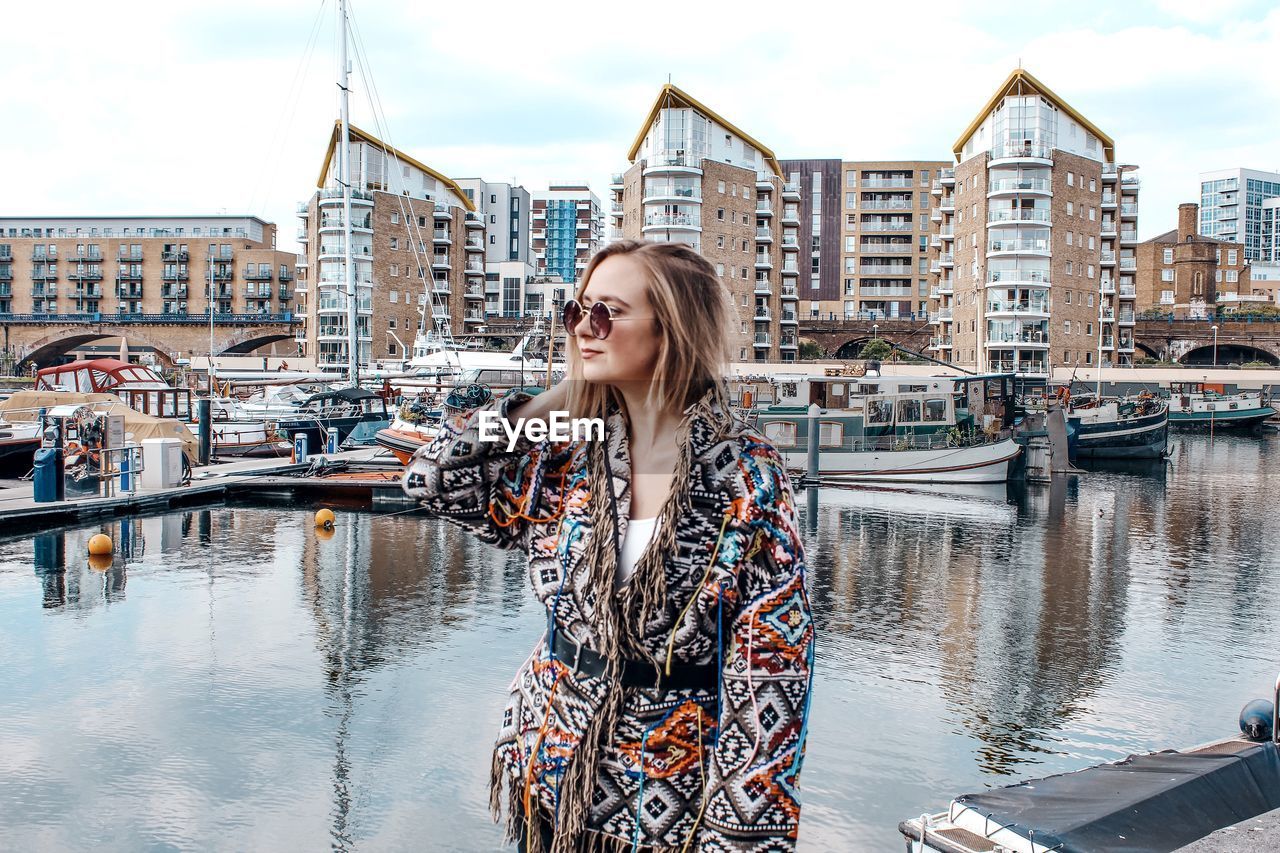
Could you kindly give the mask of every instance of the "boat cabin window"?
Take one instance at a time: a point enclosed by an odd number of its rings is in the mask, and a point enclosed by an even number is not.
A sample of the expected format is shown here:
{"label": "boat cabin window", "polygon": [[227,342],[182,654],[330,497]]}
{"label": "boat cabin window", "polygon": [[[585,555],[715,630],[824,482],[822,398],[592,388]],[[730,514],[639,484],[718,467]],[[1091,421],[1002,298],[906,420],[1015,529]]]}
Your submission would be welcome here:
{"label": "boat cabin window", "polygon": [[764,435],[777,447],[788,447],[795,446],[797,428],[795,422],[787,421],[772,421],[764,423]]}
{"label": "boat cabin window", "polygon": [[947,422],[947,400],[944,398],[929,398],[924,401],[923,414],[923,420],[928,423],[943,423]]}
{"label": "boat cabin window", "polygon": [[900,399],[898,403],[897,419],[898,423],[917,422],[922,420],[921,413],[922,405],[922,401],[914,398]]}
{"label": "boat cabin window", "polygon": [[883,398],[870,398],[867,403],[865,420],[868,425],[889,425],[893,423],[893,401]]}
{"label": "boat cabin window", "polygon": [[839,422],[829,421],[821,421],[819,424],[819,447],[841,447],[843,444],[843,424]]}

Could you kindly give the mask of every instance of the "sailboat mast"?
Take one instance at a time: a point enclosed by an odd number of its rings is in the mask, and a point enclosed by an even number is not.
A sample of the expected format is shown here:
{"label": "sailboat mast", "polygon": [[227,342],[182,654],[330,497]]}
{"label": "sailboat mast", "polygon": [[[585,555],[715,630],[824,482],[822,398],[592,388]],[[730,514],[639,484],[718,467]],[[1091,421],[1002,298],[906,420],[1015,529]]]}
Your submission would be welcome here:
{"label": "sailboat mast", "polygon": [[343,191],[343,244],[345,289],[347,301],[348,360],[347,369],[348,379],[352,386],[358,385],[358,365],[356,291],[352,247],[352,220],[349,117],[348,104],[350,70],[347,55],[347,41],[348,33],[346,0],[339,0],[337,6],[339,18],[339,54],[338,85],[340,100],[340,180]]}
{"label": "sailboat mast", "polygon": [[209,388],[209,395],[212,399],[214,391],[215,374],[214,359],[214,312],[216,283],[214,277],[213,251],[211,245],[209,256],[209,360],[208,368]]}

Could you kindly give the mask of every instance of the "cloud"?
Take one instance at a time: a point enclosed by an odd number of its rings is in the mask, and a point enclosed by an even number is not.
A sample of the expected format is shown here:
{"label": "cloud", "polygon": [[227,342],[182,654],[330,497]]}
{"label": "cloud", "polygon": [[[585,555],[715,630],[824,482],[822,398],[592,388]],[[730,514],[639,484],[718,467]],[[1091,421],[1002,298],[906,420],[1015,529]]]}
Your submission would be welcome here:
{"label": "cloud", "polygon": [[[535,6],[513,2],[431,5],[354,0],[351,6],[360,37],[351,52],[371,69],[390,141],[448,175],[519,181],[535,190],[554,180],[587,179],[602,198],[653,99],[668,78],[786,158],[941,159],[990,93],[1019,62],[1115,138],[1121,159],[1143,166],[1143,236],[1171,228],[1178,202],[1195,197],[1199,171],[1229,166],[1274,167],[1274,140],[1280,136],[1280,95],[1265,84],[1280,48],[1280,10],[1239,1],[1208,19],[1196,4],[1167,0],[1149,6],[1080,2],[1069,17],[1052,8],[1011,11],[1006,2],[844,5],[791,4],[784,17],[773,3],[687,4],[663,13],[660,26],[635,11],[580,2]],[[0,74],[11,132],[0,142],[0,158],[19,167],[7,175],[7,214],[251,212],[279,223],[286,247],[293,230],[294,204],[310,194],[336,111],[335,0],[232,1],[201,7],[144,0],[121,8],[76,1],[59,8],[58,40],[15,39]],[[351,119],[372,132],[380,130],[357,61]],[[42,7],[18,5],[6,21],[15,32],[36,32],[48,26]]]}

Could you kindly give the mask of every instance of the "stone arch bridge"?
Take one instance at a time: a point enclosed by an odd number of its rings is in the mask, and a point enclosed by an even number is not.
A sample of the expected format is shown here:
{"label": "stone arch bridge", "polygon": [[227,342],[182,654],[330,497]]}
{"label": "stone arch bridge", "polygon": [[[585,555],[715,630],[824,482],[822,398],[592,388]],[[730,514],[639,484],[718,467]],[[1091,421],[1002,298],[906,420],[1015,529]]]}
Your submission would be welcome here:
{"label": "stone arch bridge", "polygon": [[[1136,321],[1134,329],[1135,357],[1147,357],[1184,364],[1207,365],[1214,361],[1214,326],[1217,326],[1217,364],[1224,364],[1261,361],[1280,366],[1280,320],[1227,319],[1214,321],[1161,318]],[[855,358],[865,344],[877,337],[913,350],[926,353],[935,329],[926,320],[889,318],[848,320],[811,318],[799,320],[800,339],[816,342],[828,358]]]}
{"label": "stone arch bridge", "polygon": [[[94,315],[8,315],[0,315],[0,352],[13,364],[15,373],[50,365],[73,350],[99,339],[122,337],[132,346],[150,346],[165,365],[172,366],[175,359],[206,355],[210,346],[209,315]],[[290,352],[295,351],[292,341],[301,328],[302,316],[286,314],[219,314],[214,317],[213,340],[214,354],[248,354],[262,347],[286,341]]]}

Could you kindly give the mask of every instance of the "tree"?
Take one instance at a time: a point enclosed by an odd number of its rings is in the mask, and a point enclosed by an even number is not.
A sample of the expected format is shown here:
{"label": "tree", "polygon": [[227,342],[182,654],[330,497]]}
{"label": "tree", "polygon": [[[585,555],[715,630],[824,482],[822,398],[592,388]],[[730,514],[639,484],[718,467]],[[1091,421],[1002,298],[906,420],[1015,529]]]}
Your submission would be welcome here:
{"label": "tree", "polygon": [[798,355],[800,359],[812,360],[822,358],[823,356],[823,350],[816,342],[810,341],[801,341],[799,345]]}
{"label": "tree", "polygon": [[893,350],[891,346],[884,340],[879,338],[875,338],[864,345],[860,353],[860,358],[869,360],[873,359],[878,360],[883,360],[888,358],[892,354]]}

